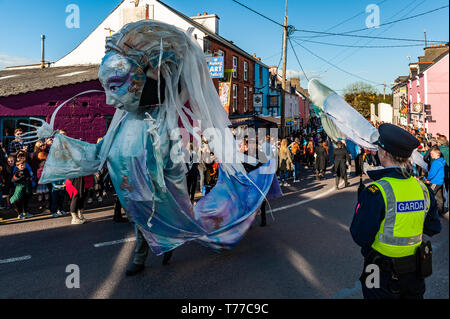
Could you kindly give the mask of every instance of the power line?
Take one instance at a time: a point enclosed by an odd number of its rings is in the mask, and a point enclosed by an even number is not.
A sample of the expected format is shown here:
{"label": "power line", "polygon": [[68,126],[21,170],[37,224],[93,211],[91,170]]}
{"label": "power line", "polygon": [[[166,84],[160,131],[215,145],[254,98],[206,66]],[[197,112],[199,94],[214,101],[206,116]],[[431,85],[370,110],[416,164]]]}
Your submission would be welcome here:
{"label": "power line", "polygon": [[[357,17],[366,13],[366,12],[364,9],[363,11],[341,22],[325,30],[325,32],[327,32],[347,22],[352,20]],[[321,37],[326,37],[330,35],[316,35],[318,36],[313,36],[307,37],[307,39],[311,39]],[[388,0],[384,0],[380,2],[375,5],[379,6],[385,2],[389,1]]]}
{"label": "power line", "polygon": [[[425,12],[412,16],[400,19],[393,21],[380,24],[378,27],[380,27],[396,23],[407,20],[411,19],[428,14],[442,9],[450,7],[447,5]],[[350,31],[343,32],[344,34],[358,32],[367,30],[370,28],[361,28],[363,29],[359,29]]]}
{"label": "power line", "polygon": [[[398,38],[378,37],[374,37],[361,35],[351,35],[347,33],[352,33],[366,30],[369,28],[366,28],[338,33],[332,33],[324,31],[318,31],[301,29],[297,29],[292,27],[291,30],[293,33],[294,31],[301,32],[318,34],[336,36],[356,37],[363,38],[378,39],[400,41],[423,42],[423,40],[412,39]],[[409,17],[404,18],[382,24],[379,26],[384,26],[406,20],[421,16],[449,7],[449,4],[426,12]],[[284,25],[272,19],[267,16],[262,14],[240,2],[236,0],[231,0],[238,4],[260,16],[284,28]],[[361,13],[356,15],[337,25],[330,28],[331,29],[348,21],[361,14]],[[430,40],[428,42],[438,43],[449,42],[447,41],[442,41]],[[381,1],[380,4],[386,1]]]}
{"label": "power line", "polygon": [[366,46],[360,45],[362,46],[354,45],[340,44],[323,42],[310,40],[304,40],[296,38],[299,40],[303,40],[301,41],[306,42],[320,44],[334,46],[342,47],[355,48],[388,48],[407,47],[414,47],[421,46],[422,48],[423,44],[417,44],[397,45],[381,45],[375,46],[377,45],[371,46]]}
{"label": "power line", "polygon": [[[346,23],[346,22],[350,21],[359,16],[365,13],[365,10],[363,10],[363,11],[347,19],[332,26],[325,30],[326,31],[330,31],[330,30],[339,26]],[[311,39],[321,37],[326,37],[329,35],[318,35],[314,36],[309,36],[305,38],[307,39]],[[278,54],[282,54],[282,50],[281,53],[276,53],[272,55],[269,57],[263,59],[263,60],[268,59],[269,59],[278,55]],[[379,5],[378,6],[390,0],[384,0],[380,2],[375,5]],[[303,42],[304,41],[300,42],[303,43]]]}
{"label": "power line", "polygon": [[234,0],[231,0],[234,2],[244,7],[249,10],[266,19],[284,28],[284,25],[279,23],[276,21],[260,13],[249,7],[238,1]]}
{"label": "power line", "polygon": [[[392,15],[389,19],[393,19],[406,10],[419,0],[413,0],[411,4],[411,2],[406,5],[406,6],[402,7],[399,11]],[[336,64],[340,64],[340,62],[334,62],[334,60],[342,54],[351,50],[350,48],[347,48],[334,55],[329,61],[331,61],[335,63]],[[339,61],[342,61],[346,59],[350,56],[354,54],[359,49],[355,49],[353,53],[347,54],[348,55]],[[355,39],[357,40],[351,45],[358,45],[363,39],[359,38]],[[391,27],[388,27],[381,32],[374,35],[379,36],[387,31]],[[371,28],[368,35],[370,35],[376,31],[376,29]],[[371,41],[375,41],[373,39],[369,39],[364,45],[368,45]],[[400,18],[406,17],[409,13],[409,12],[404,15]],[[413,10],[418,7],[416,5],[413,9]]]}
{"label": "power line", "polygon": [[293,52],[302,71],[307,81],[309,81],[309,79],[306,74],[306,73],[303,68],[298,57],[294,48],[290,39],[290,37],[288,37],[288,40]]}
{"label": "power line", "polygon": [[378,86],[383,85],[385,84],[382,84],[369,80],[347,71],[339,67],[323,58],[319,56],[301,44],[293,40],[295,43],[307,51],[312,55],[316,57],[330,65],[339,70],[347,74],[358,78],[364,81],[372,83]]}
{"label": "power line", "polygon": [[[399,18],[403,18],[407,16],[417,8],[426,2],[426,0],[423,0],[410,9]],[[409,6],[418,1],[419,0],[414,0],[413,2],[408,5],[407,5],[401,9],[390,18],[393,18],[407,10]],[[343,58],[338,61],[340,62],[336,62],[336,64],[340,64],[341,63],[348,58],[356,53],[359,49],[356,49],[354,52],[349,54]],[[394,26],[392,24],[377,34],[377,36],[379,36],[386,32]],[[370,39],[364,44],[366,45],[370,44],[373,40],[374,39]],[[372,29],[371,32],[373,32],[377,29]],[[358,40],[355,44],[359,42],[361,40]]]}
{"label": "power line", "polygon": [[[359,35],[353,35],[341,33],[334,33],[315,31],[311,30],[299,29],[295,29],[294,27],[293,31],[309,33],[322,34],[337,36],[352,37],[364,38],[377,39],[385,40],[402,41],[418,42],[422,42],[425,40],[398,38],[378,37]],[[449,42],[447,41],[431,41],[431,40],[427,42],[431,42],[438,43]]]}

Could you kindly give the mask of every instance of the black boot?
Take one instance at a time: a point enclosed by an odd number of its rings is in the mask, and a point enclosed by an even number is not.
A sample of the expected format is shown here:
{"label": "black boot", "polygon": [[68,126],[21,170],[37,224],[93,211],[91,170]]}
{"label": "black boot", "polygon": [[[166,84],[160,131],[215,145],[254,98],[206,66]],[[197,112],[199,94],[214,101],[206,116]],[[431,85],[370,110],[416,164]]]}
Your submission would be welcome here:
{"label": "black boot", "polygon": [[115,203],[114,212],[114,216],[113,218],[114,222],[119,223],[123,223],[128,222],[128,219],[122,217],[122,207],[120,202],[117,197]]}
{"label": "black boot", "polygon": [[261,223],[260,225],[261,227],[265,227],[266,225],[266,202],[264,201],[261,207]]}
{"label": "black boot", "polygon": [[126,276],[133,276],[143,271],[145,268],[144,264],[137,264],[133,263],[127,268],[126,272]]}
{"label": "black boot", "polygon": [[113,221],[117,223],[125,223],[129,221],[128,219],[121,216],[118,217],[114,216]]}
{"label": "black boot", "polygon": [[164,256],[162,264],[164,265],[168,265],[171,258],[173,254],[173,250],[170,251],[165,253],[164,252]]}

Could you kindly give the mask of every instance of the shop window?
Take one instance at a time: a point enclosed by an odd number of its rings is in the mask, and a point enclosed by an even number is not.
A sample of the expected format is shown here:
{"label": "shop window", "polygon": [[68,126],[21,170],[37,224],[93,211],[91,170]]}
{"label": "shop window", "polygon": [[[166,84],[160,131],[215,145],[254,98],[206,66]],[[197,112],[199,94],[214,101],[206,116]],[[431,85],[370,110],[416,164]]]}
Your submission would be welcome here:
{"label": "shop window", "polygon": [[233,84],[233,113],[236,113],[238,109],[238,98],[237,100],[238,92],[238,86],[235,84]]}

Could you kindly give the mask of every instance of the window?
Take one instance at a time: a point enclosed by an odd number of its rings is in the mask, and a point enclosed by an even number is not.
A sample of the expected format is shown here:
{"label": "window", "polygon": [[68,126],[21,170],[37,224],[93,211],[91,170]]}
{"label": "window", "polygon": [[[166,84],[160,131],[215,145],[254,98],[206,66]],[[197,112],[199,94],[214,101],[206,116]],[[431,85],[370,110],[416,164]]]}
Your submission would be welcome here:
{"label": "window", "polygon": [[244,81],[248,81],[248,62],[244,61]]}
{"label": "window", "polygon": [[237,57],[234,57],[233,55],[233,72],[232,74],[233,78],[237,78],[237,71],[238,65],[238,61]]}
{"label": "window", "polygon": [[244,113],[248,112],[248,87],[244,87]]}
{"label": "window", "polygon": [[259,85],[262,86],[262,79],[263,67],[259,65]]}
{"label": "window", "polygon": [[209,39],[203,38],[203,49],[205,54],[210,54],[211,52],[211,48]]}
{"label": "window", "polygon": [[420,92],[417,92],[417,103],[421,103],[421,101]]}
{"label": "window", "polygon": [[238,102],[237,98],[238,92],[238,86],[235,84],[233,84],[233,110],[232,108],[233,113],[236,113],[238,108]]}
{"label": "window", "polygon": [[420,85],[420,80],[419,76],[416,76],[416,86],[419,87]]}
{"label": "window", "polygon": [[[22,129],[24,133],[28,132],[34,129],[24,125],[21,125],[21,123],[29,124],[41,127],[42,123],[38,121],[29,119],[29,117],[3,117],[3,115],[0,119],[0,141],[6,149],[9,143],[9,142],[15,139],[14,134],[15,129],[20,128]],[[36,117],[44,120],[46,119],[43,117]]]}
{"label": "window", "polygon": [[409,87],[411,90],[412,86],[412,82],[413,81],[409,80]]}

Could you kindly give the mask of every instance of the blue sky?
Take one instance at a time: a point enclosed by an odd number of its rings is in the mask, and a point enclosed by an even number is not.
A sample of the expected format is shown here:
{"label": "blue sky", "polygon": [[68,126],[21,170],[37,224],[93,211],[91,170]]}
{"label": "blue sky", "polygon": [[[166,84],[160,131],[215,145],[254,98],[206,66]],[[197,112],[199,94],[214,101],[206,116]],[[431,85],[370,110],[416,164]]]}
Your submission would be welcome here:
{"label": "blue sky", "polygon": [[[40,60],[40,34],[46,34],[46,60],[56,61],[74,48],[119,4],[121,0],[74,0],[70,1],[58,0],[37,1],[33,0],[18,1],[0,0],[0,69],[8,65],[36,63]],[[366,19],[370,13],[364,12],[368,4],[379,4],[381,24],[425,12],[449,4],[446,0],[344,0],[338,1],[324,0],[310,1],[288,0],[289,23],[298,29],[335,32],[336,33],[365,28]],[[234,43],[251,54],[255,53],[268,65],[279,65],[282,46],[282,28],[229,0],[164,0],[166,4],[189,16],[193,16],[205,12],[217,14],[220,18],[220,35]],[[376,83],[386,82],[388,86],[398,75],[408,75],[408,55],[413,63],[423,53],[423,46],[395,48],[345,48],[308,42],[303,42],[303,46],[322,58],[335,64],[340,68]],[[424,16],[374,29],[370,29],[354,34],[397,38],[424,39],[424,32],[426,28],[428,40],[449,41],[449,12],[447,8]],[[361,80],[332,67],[293,42],[296,53],[308,77],[320,77],[324,83],[336,90],[342,90],[349,84]],[[285,0],[240,0],[246,5],[282,24],[284,16]],[[401,45],[418,43],[331,36],[308,39],[310,40],[337,44],[362,45]],[[73,3],[79,6],[81,23],[80,29],[68,29],[64,24],[69,13],[65,12],[66,6]],[[288,47],[288,70],[301,74],[302,86],[306,87],[306,81],[290,47]],[[302,32],[295,32],[292,37],[310,37],[316,35]],[[329,29],[340,23],[337,27]]]}

